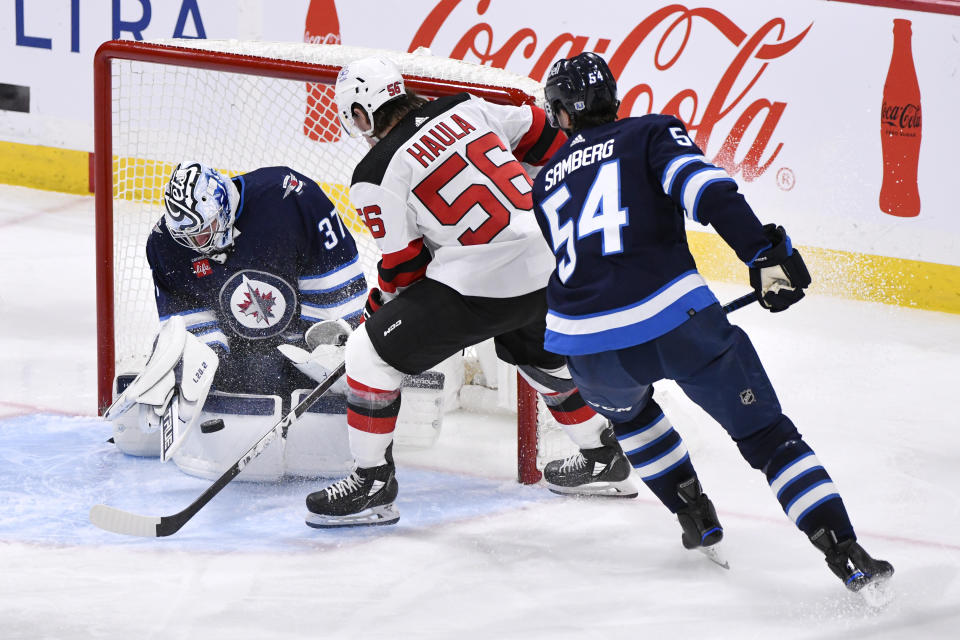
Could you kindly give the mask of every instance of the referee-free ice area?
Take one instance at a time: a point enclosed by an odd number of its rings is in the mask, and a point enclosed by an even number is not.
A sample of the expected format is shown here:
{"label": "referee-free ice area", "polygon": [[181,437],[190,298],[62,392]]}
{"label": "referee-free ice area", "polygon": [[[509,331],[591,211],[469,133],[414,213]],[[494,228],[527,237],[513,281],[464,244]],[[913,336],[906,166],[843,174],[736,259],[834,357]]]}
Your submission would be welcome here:
{"label": "referee-free ice area", "polygon": [[[683,638],[953,638],[960,623],[960,428],[956,398],[960,373],[960,316],[830,298],[814,294],[785,313],[773,315],[753,305],[731,316],[753,339],[784,406],[838,484],[865,549],[896,566],[892,602],[880,611],[869,608],[830,573],[820,555],[784,516],[760,473],[749,469],[726,434],[672,385],[663,385],[657,396],[689,447],[706,491],[715,502],[726,532],[723,549],[732,569],[726,571],[680,545],[680,525],[643,487],[636,500],[576,500],[515,483],[514,423],[509,415],[460,412],[448,414],[438,443],[431,449],[397,451],[401,521],[394,527],[317,531],[303,525],[304,496],[320,484],[304,481],[275,484],[232,483],[178,533],[166,539],[127,538],[98,530],[87,522],[89,506],[101,502],[147,515],[166,515],[183,509],[209,485],[158,461],[125,457],[106,441],[112,430],[95,416],[95,311],[93,199],[0,185],[0,638],[12,639],[218,638]],[[744,293],[745,287],[717,284],[714,289],[724,301]]]}

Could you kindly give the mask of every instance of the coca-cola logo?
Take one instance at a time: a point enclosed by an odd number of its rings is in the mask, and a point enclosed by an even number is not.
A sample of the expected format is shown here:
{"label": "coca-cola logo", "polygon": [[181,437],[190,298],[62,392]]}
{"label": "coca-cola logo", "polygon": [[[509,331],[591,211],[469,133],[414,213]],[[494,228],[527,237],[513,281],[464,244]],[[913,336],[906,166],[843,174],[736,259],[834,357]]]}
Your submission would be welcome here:
{"label": "coca-cola logo", "polygon": [[[736,116],[712,160],[733,175],[739,173],[749,182],[766,172],[784,146],[780,141],[768,152],[777,127],[787,106],[787,101],[755,96],[757,83],[772,63],[790,53],[805,38],[813,23],[792,37],[786,39],[786,22],[781,18],[771,18],[750,34],[719,10],[707,8],[688,8],[679,4],[667,5],[642,18],[623,40],[614,46],[610,38],[562,32],[548,41],[533,28],[524,27],[505,38],[495,33],[494,26],[476,19],[484,15],[490,6],[490,0],[478,0],[474,16],[459,8],[463,0],[439,0],[420,26],[409,47],[410,52],[421,46],[430,47],[442,30],[464,31],[449,53],[436,53],[502,68],[521,59],[532,61],[528,76],[541,82],[552,62],[562,57],[570,57],[589,49],[605,56],[616,78],[622,78],[624,70],[631,64],[645,64],[643,76],[648,77],[650,69],[666,71],[699,55],[705,71],[716,67],[717,58],[725,54],[732,57],[712,85],[685,88],[660,103],[651,84],[641,83],[630,87],[618,86],[622,101],[620,116],[639,115],[655,111],[674,115],[683,121],[699,146],[707,152],[720,119]],[[690,46],[698,38],[714,40],[717,33],[731,45],[726,51],[708,51]],[[652,38],[659,38],[649,58],[635,60],[642,45]],[[739,152],[742,145],[748,146],[745,153]]]}
{"label": "coca-cola logo", "polygon": [[341,37],[339,33],[312,34],[309,30],[305,30],[304,37],[304,42],[316,44],[341,44]]}
{"label": "coca-cola logo", "polygon": [[891,105],[884,101],[882,104],[881,115],[882,124],[888,127],[903,129],[920,129],[922,125],[921,118],[921,105],[909,103],[901,105]]}

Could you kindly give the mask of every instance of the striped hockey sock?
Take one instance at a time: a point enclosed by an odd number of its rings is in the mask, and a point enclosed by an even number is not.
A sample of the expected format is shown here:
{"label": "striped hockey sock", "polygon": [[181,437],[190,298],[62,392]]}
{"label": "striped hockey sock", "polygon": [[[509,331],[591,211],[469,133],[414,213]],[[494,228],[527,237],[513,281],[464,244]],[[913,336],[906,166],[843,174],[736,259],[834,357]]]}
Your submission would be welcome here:
{"label": "striped hockey sock", "polygon": [[677,493],[677,485],[697,475],[681,437],[655,401],[651,400],[638,416],[628,422],[613,424],[616,436],[631,463],[648,487],[674,514],[685,505]]}
{"label": "striped hockey sock", "polygon": [[566,391],[554,392],[541,392],[545,405],[556,421],[562,425],[573,425],[585,422],[597,415],[585,402],[577,389],[574,388]]}
{"label": "striped hockey sock", "polygon": [[839,540],[855,537],[853,528],[840,495],[831,478],[811,448],[803,440],[791,440],[778,447],[764,469],[769,485],[787,516],[808,536],[823,528],[833,530]]}
{"label": "striped hockey sock", "polygon": [[401,404],[400,389],[384,390],[368,386],[348,377],[347,412],[348,433],[351,451],[360,467],[368,468],[385,464],[385,452],[392,440]]}

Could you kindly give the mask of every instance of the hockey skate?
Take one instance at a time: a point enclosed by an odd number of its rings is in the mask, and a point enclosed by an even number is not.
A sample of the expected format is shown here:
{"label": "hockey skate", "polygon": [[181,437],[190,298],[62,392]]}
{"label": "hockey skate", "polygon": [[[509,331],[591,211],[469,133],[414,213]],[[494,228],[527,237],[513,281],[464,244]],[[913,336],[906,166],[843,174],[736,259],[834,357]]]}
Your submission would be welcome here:
{"label": "hockey skate", "polygon": [[847,589],[862,596],[865,602],[872,607],[881,607],[888,603],[892,596],[885,588],[885,584],[894,573],[894,567],[888,562],[872,558],[854,539],[848,539],[838,542],[833,531],[822,528],[810,536],[810,540],[825,556],[825,560],[832,572],[842,580]]}
{"label": "hockey skate", "polygon": [[679,484],[676,491],[685,505],[677,513],[678,520],[683,530],[681,541],[685,549],[695,549],[706,555],[711,561],[728,570],[729,564],[720,552],[719,544],[723,537],[723,531],[714,506],[706,494],[702,493],[698,478],[694,477]]}
{"label": "hockey skate", "polygon": [[358,467],[348,476],[319,491],[309,494],[306,499],[308,511],[306,522],[308,526],[316,528],[329,528],[351,526],[387,525],[396,523],[399,519],[400,515],[393,503],[398,493],[398,484],[395,478],[395,466],[393,461],[391,444],[386,453],[386,464],[375,467],[365,468]]}
{"label": "hockey skate", "polygon": [[543,470],[543,477],[550,491],[560,494],[596,497],[634,498],[638,495],[636,487],[631,480],[632,466],[617,441],[612,428],[608,426],[601,434],[601,447],[581,450],[577,453],[562,460],[555,460],[548,463]]}

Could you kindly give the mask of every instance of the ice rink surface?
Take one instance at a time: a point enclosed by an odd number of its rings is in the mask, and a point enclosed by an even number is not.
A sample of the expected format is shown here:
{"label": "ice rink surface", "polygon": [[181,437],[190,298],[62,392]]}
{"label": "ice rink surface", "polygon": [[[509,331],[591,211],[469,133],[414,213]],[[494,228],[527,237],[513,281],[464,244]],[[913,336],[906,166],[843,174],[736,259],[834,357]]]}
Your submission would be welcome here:
{"label": "ice rink surface", "polygon": [[[868,608],[829,572],[820,555],[784,516],[760,473],[750,470],[724,432],[669,384],[657,396],[682,435],[724,525],[728,572],[681,547],[679,524],[644,488],[635,500],[587,501],[557,497],[542,487],[515,484],[514,428],[510,418],[458,412],[449,415],[434,449],[397,451],[401,521],[392,527],[319,532],[303,525],[303,498],[317,483],[231,484],[176,535],[166,539],[127,538],[100,531],[86,521],[90,505],[103,502],[150,516],[180,511],[209,485],[158,462],[126,457],[105,442],[111,431],[95,415],[95,311],[93,199],[0,185],[0,639],[161,638],[165,639],[280,638],[727,638],[955,638],[960,624],[960,419],[956,408],[960,370],[960,316],[811,296],[784,314],[770,314],[753,305],[730,316],[751,335],[783,404],[837,483],[864,546],[871,554],[894,563],[893,601],[880,611]],[[746,287],[716,285],[721,300],[737,297]]]}

